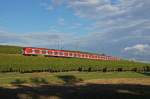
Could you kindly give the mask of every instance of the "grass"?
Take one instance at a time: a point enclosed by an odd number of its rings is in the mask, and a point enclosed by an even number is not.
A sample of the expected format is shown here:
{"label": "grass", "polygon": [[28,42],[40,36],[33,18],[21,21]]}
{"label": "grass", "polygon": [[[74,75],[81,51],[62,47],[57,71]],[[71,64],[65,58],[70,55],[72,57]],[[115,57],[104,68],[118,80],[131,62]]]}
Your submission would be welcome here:
{"label": "grass", "polygon": [[113,68],[125,67],[123,68],[137,67],[150,66],[149,64],[133,62],[125,61],[106,61],[90,60],[86,59],[70,58],[51,58],[40,56],[25,56],[18,54],[0,54],[0,71],[9,70],[10,68],[16,70],[20,69],[21,70],[40,70],[49,69],[54,69],[61,70],[66,69],[70,70],[73,69],[77,70],[80,66],[81,67],[85,69],[86,69],[90,67],[94,69],[102,68],[106,67]]}
{"label": "grass", "polygon": [[89,73],[83,72],[77,73],[79,72],[66,72],[62,73],[27,73],[23,74],[19,73],[0,73],[0,85],[5,85],[10,84],[16,80],[19,79],[21,81],[25,81],[22,83],[27,83],[32,84],[33,82],[32,83],[32,78],[38,78],[39,80],[41,79],[45,79],[46,82],[50,84],[64,83],[64,81],[59,77],[73,77],[77,79],[82,79],[83,81],[87,80],[98,79],[104,79],[121,78],[149,78],[149,76],[144,74],[133,72],[111,72],[105,73],[93,72]]}
{"label": "grass", "polygon": [[0,53],[11,54],[21,54],[22,52],[22,47],[16,46],[10,46],[4,45],[0,45]]}

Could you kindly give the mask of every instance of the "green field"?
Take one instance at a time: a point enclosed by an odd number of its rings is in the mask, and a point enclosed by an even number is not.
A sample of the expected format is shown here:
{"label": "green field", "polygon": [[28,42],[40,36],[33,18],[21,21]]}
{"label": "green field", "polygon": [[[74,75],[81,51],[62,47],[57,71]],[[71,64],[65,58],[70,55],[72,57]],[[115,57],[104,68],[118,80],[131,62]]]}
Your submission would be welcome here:
{"label": "green field", "polygon": [[98,70],[106,68],[112,70],[118,68],[129,69],[136,68],[140,68],[148,66],[150,66],[150,64],[136,62],[130,61],[121,60],[119,61],[107,61],[91,60],[87,59],[71,58],[62,58],[38,56],[24,56],[20,54],[22,49],[21,47],[5,46],[0,46],[0,69],[1,73],[3,71],[23,71],[35,71],[39,70],[44,71],[52,71],[50,70],[57,71],[66,71],[64,70],[73,71],[78,71],[80,67],[84,71],[85,69],[85,71],[90,69],[90,71]]}
{"label": "green field", "polygon": [[9,54],[21,54],[22,52],[22,47],[16,46],[10,46],[4,45],[0,45],[0,53]]}
{"label": "green field", "polygon": [[75,72],[51,73],[46,73],[42,72],[44,73],[27,73],[23,74],[19,73],[0,73],[0,97],[3,99],[55,99],[101,99],[103,96],[103,99],[109,99],[107,98],[116,99],[149,99],[150,95],[150,81],[149,74],[150,73],[146,74],[131,72],[110,72],[104,73],[94,72],[90,73],[80,72],[81,73]]}
{"label": "green field", "polygon": [[[149,78],[149,75],[144,74],[140,73],[130,72],[114,72],[102,73],[94,72],[90,73],[80,72],[81,73],[77,72],[65,72],[61,73],[61,72],[59,73],[28,73],[24,74],[18,73],[0,73],[0,85],[5,85],[17,83],[20,84],[34,84],[33,79],[37,79],[39,81],[39,85],[40,83],[43,84],[65,84],[64,79],[66,80],[71,80],[69,81],[73,80],[75,84],[76,81],[82,81],[98,79],[107,79],[120,78]],[[43,78],[45,82],[42,82]],[[65,78],[66,76],[66,79]]]}

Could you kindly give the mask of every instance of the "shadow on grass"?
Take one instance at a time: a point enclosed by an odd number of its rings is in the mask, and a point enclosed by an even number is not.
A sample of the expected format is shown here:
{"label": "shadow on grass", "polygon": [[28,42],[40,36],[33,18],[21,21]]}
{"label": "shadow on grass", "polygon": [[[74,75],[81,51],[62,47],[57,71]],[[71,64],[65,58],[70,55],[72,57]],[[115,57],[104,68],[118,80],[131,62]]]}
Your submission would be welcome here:
{"label": "shadow on grass", "polygon": [[46,79],[42,78],[34,77],[36,78],[32,78],[30,79],[32,83],[37,85],[42,84],[48,84],[48,81]]}
{"label": "shadow on grass", "polygon": [[74,77],[76,76],[68,75],[62,75],[60,76],[56,76],[60,79],[63,80],[65,85],[70,84],[68,85],[72,84],[75,84],[84,80],[81,79],[79,78]]}
{"label": "shadow on grass", "polygon": [[18,85],[26,83],[26,80],[16,79],[15,80],[11,82],[11,84],[16,85]]}
{"label": "shadow on grass", "polygon": [[[48,84],[48,81],[46,79],[42,78],[34,77],[36,78],[30,78],[30,82],[35,85],[46,84]],[[29,83],[25,80],[17,79],[14,80],[10,83],[13,85],[17,85],[15,86],[20,85],[25,83]]]}
{"label": "shadow on grass", "polygon": [[140,73],[146,76],[150,76],[150,72],[143,72],[145,73]]}
{"label": "shadow on grass", "polygon": [[[59,78],[65,81],[65,85],[50,85],[50,84],[34,86],[27,86],[21,85],[16,88],[8,88],[0,87],[0,98],[3,99],[149,99],[150,95],[150,86],[148,85],[129,84],[96,84],[88,83],[80,85],[75,85],[75,83],[80,82],[77,78],[71,75],[67,75],[65,76],[56,76]],[[48,82],[43,78],[44,79],[38,78],[32,78],[31,80],[36,84]],[[66,86],[66,84],[73,84],[72,86]],[[17,80],[16,82],[21,82]]]}

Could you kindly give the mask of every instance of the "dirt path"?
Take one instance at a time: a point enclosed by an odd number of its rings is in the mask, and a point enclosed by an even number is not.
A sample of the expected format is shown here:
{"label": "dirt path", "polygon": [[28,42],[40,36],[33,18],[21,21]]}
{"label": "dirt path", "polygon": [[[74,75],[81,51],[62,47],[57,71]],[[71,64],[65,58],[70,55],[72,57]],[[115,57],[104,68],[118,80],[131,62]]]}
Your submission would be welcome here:
{"label": "dirt path", "polygon": [[135,84],[146,85],[150,85],[150,78],[114,78],[112,79],[100,79],[88,80],[84,81],[85,85],[87,83],[100,84]]}

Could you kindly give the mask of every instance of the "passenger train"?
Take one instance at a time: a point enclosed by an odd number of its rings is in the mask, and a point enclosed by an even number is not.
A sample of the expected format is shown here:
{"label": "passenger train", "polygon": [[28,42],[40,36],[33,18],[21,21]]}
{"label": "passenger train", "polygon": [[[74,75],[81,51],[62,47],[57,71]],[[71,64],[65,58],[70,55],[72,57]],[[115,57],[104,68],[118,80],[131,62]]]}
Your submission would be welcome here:
{"label": "passenger train", "polygon": [[51,49],[43,48],[26,47],[25,47],[23,49],[23,55],[28,56],[36,56],[41,55],[51,57],[59,57],[74,58],[83,58],[87,59],[102,60],[108,60],[115,61],[120,60],[120,58],[113,56],[109,56],[101,54],[96,54],[85,52],[76,51],[62,50]]}

